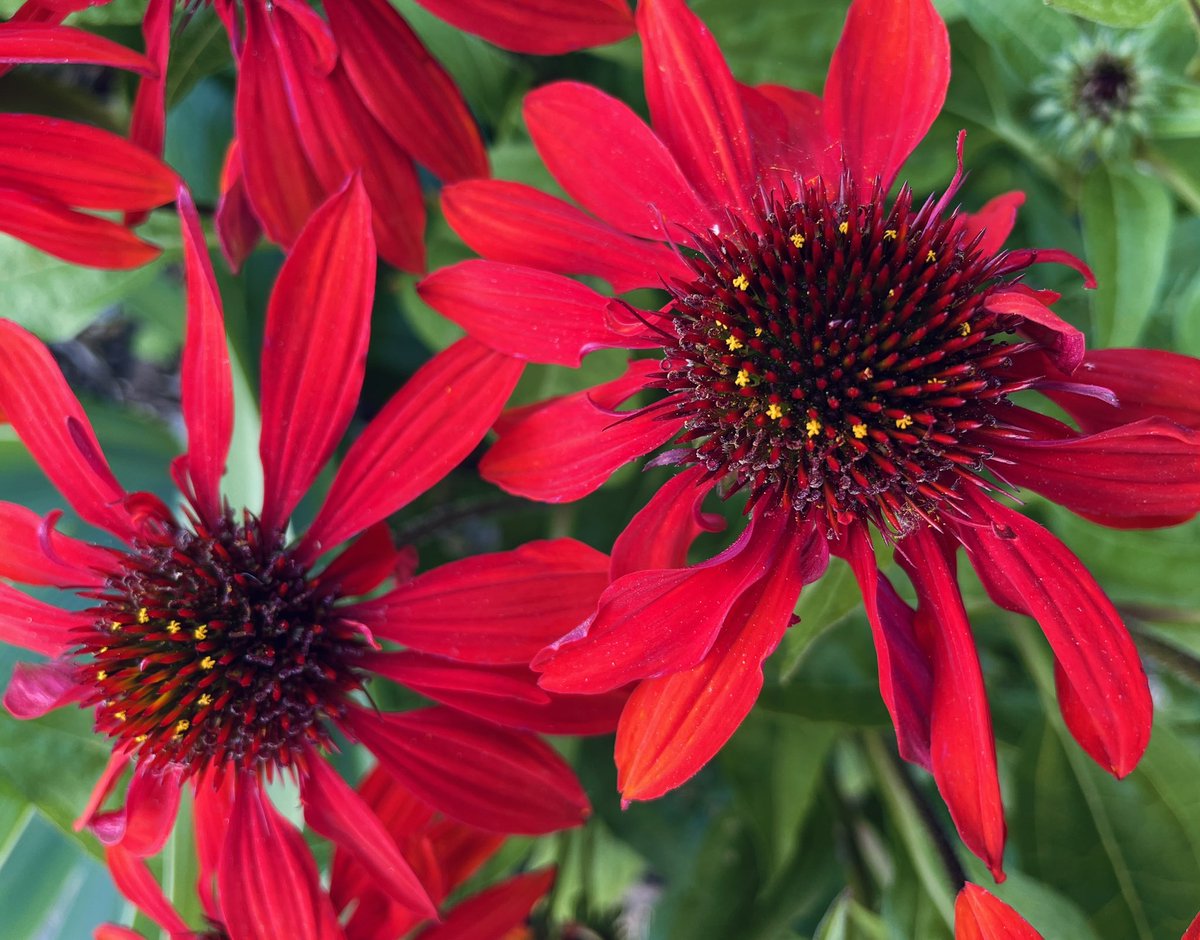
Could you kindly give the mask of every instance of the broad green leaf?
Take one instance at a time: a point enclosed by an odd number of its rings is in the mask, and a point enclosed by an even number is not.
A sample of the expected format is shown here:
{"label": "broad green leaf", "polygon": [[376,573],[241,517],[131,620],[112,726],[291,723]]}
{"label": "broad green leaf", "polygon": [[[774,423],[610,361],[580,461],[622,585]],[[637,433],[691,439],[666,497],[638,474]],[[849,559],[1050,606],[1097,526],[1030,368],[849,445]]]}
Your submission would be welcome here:
{"label": "broad green leaf", "polygon": [[179,103],[200,80],[233,64],[228,38],[218,17],[210,5],[191,9],[185,13],[186,25],[182,30],[177,29],[173,36],[168,67],[167,104],[169,109]]}
{"label": "broad green leaf", "polygon": [[1015,869],[1012,864],[1005,864],[1007,878],[1003,884],[995,885],[983,864],[964,851],[958,854],[964,862],[969,878],[1012,907],[1046,938],[1070,938],[1074,940],[1099,940],[1084,914],[1069,896]]}
{"label": "broad green leaf", "polygon": [[788,630],[772,660],[772,668],[778,670],[781,682],[787,683],[799,668],[813,640],[825,630],[835,625],[861,606],[861,595],[849,566],[838,559],[833,559],[826,573],[816,582],[806,586],[802,592],[796,611],[799,621]]}
{"label": "broad green leaf", "polygon": [[1200,86],[1192,83],[1181,83],[1168,92],[1165,102],[1148,115],[1149,135],[1156,138],[1191,138],[1200,137]]}
{"label": "broad green leaf", "polygon": [[1158,179],[1136,171],[1112,169],[1099,164],[1089,175],[1084,184],[1080,208],[1087,259],[1100,285],[1091,297],[1095,344],[1103,346],[1128,346],[1136,342],[1157,298],[1170,244],[1172,220],[1172,202],[1167,190]]}
{"label": "broad green leaf", "polygon": [[1068,13],[1083,17],[1108,26],[1121,27],[1136,27],[1146,25],[1171,4],[1173,0],[1045,0],[1049,5]]}
{"label": "broad green leaf", "polygon": [[220,196],[220,176],[233,124],[233,104],[231,90],[221,81],[213,79],[199,82],[171,108],[167,116],[164,158],[185,179],[196,201],[202,205],[215,206]]}
{"label": "broad green leaf", "polygon": [[694,857],[694,863],[689,879],[677,884],[670,900],[670,927],[663,936],[672,940],[692,940],[738,936],[752,908],[760,877],[755,864],[755,854],[749,832],[735,813],[729,813],[716,821],[710,828],[707,837]]}
{"label": "broad green leaf", "polygon": [[1079,32],[1070,19],[1049,11],[1041,0],[1007,0],[1002,4],[989,0],[959,0],[963,14],[977,34],[983,38],[1016,73],[1026,80],[1032,80],[1046,71],[1052,59],[1077,39]]}

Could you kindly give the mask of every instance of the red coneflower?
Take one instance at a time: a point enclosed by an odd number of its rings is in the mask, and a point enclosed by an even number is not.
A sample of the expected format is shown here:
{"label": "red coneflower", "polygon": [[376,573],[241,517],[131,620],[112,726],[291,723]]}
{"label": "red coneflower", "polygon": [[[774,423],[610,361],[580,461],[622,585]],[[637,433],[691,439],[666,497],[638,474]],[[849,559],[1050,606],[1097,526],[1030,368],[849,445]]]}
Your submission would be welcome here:
{"label": "red coneflower", "polygon": [[[157,853],[172,828],[183,782],[192,781],[227,932],[235,940],[270,936],[326,937],[327,907],[303,839],[269,804],[262,782],[282,773],[297,779],[308,824],[355,856],[396,902],[429,917],[435,912],[426,891],[377,818],[323,759],[335,727],[367,745],[403,787],[449,816],[494,831],[540,833],[581,823],[587,800],[567,765],[532,732],[500,728],[481,703],[497,698],[485,675],[458,685],[473,714],[442,706],[383,716],[358,704],[355,694],[374,670],[388,675],[388,658],[357,614],[356,598],[411,574],[412,560],[392,546],[383,519],[440,480],[478,443],[512,390],[522,366],[467,338],[429,361],[365,429],[350,448],[312,525],[297,539],[287,537],[288,517],[331,455],[353,414],[363,376],[375,274],[375,252],[367,197],[356,177],[313,215],[284,264],[269,303],[263,352],[261,453],[267,494],[260,512],[231,509],[219,493],[232,427],[232,396],[222,312],[199,224],[186,192],[179,192],[190,308],[181,375],[188,451],[171,466],[185,503],[182,521],[156,496],[124,492],[110,470],[83,411],[43,344],[17,325],[0,320],[0,408],[46,474],[84,520],[115,535],[124,544],[113,550],[68,537],[24,507],[0,502],[1,576],[26,584],[58,586],[87,600],[87,610],[61,610],[0,583],[0,639],[55,658],[47,664],[18,666],[4,704],[20,718],[76,701],[94,709],[96,728],[113,739],[113,758],[82,818],[105,844],[135,858]],[[127,766],[134,765],[123,807],[101,813],[101,805]],[[430,662],[393,678],[437,685],[443,662]],[[349,543],[323,567],[318,559]]]}
{"label": "red coneflower", "polygon": [[[1022,194],[999,197],[973,217],[952,209],[962,165],[944,195],[918,204],[907,186],[886,200],[899,168],[930,126],[945,97],[950,59],[946,29],[928,0],[854,0],[821,97],[776,86],[744,87],[733,79],[711,35],[680,0],[642,0],[638,12],[652,130],[620,102],[589,86],[564,82],[538,89],[526,99],[525,114],[535,145],[561,186],[590,213],[519,184],[479,180],[446,189],[446,217],[468,244],[491,260],[469,261],[432,274],[419,288],[429,303],[492,347],[525,360],[572,365],[598,346],[659,351],[631,361],[625,375],[587,391],[523,408],[503,417],[483,474],[514,493],[553,502],[584,497],[624,463],[675,439],[678,445],[652,461],[684,468],[633,521],[629,534],[654,541],[659,570],[618,569],[591,617],[534,661],[546,689],[597,693],[639,680],[622,717],[615,746],[621,791],[627,799],[652,799],[687,779],[718,751],[751,707],[762,684],[761,664],[787,630],[801,585],[822,575],[830,552],[848,560],[859,582],[879,657],[881,688],[905,757],[931,769],[965,842],[1000,876],[1004,834],[991,725],[980,667],[954,572],[960,544],[997,605],[1036,617],[1056,655],[1060,703],[1069,728],[1089,754],[1119,777],[1134,768],[1148,741],[1152,703],[1137,652],[1113,606],[1071,552],[1046,530],[996,499],[1010,485],[1030,488],[1091,519],[1114,526],[1157,526],[1183,521],[1200,509],[1200,444],[1194,408],[1181,389],[1200,369],[1187,357],[1130,350],[1086,356],[1082,334],[1050,310],[1056,295],[1026,286],[1022,275],[1036,262],[1064,262],[1092,278],[1083,264],[1061,250],[1002,250]],[[703,497],[716,486],[747,492],[749,523],[734,545],[710,561],[684,568]],[[666,285],[672,299],[662,310],[639,310],[565,276],[603,277],[617,292]],[[920,600],[912,611],[876,566],[871,529],[891,543]],[[1080,431],[1012,402],[1023,389],[1050,395],[1080,422]],[[643,390],[657,403],[629,414],[615,409]],[[1139,385],[1121,374],[1153,374]]]}

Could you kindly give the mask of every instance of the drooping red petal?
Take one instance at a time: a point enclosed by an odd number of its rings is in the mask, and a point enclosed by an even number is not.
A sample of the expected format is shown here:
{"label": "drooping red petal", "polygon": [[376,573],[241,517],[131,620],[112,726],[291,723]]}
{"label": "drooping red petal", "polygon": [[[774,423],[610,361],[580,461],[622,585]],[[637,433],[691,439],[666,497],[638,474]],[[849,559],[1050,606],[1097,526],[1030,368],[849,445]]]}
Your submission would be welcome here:
{"label": "drooping red petal", "polygon": [[512,51],[540,55],[557,55],[588,47],[615,42],[633,33],[634,22],[625,0],[509,0],[503,3],[492,0],[417,0],[420,4],[452,25]]}
{"label": "drooping red petal", "polygon": [[104,770],[94,785],[87,802],[81,813],[73,822],[73,829],[78,832],[85,828],[96,815],[100,807],[108,797],[130,762],[128,752],[121,750],[113,750]]}
{"label": "drooping red petal", "polygon": [[353,708],[344,719],[347,730],[372,751],[393,776],[420,798],[452,818],[485,830],[513,833],[540,834],[581,824],[589,812],[588,801],[568,765],[550,748],[532,734],[508,730],[440,707],[391,715],[377,715]]}
{"label": "drooping red petal", "polygon": [[481,891],[456,905],[442,923],[431,927],[420,934],[420,940],[492,940],[509,936],[509,932],[523,927],[533,906],[544,896],[554,882],[556,872],[553,868],[515,876]]}
{"label": "drooping red petal", "polygon": [[611,411],[642,389],[647,375],[659,367],[653,360],[634,360],[623,376],[587,391],[570,394],[517,412],[499,428],[501,436],[479,464],[482,476],[515,495],[548,502],[574,501],[596,490],[621,466],[665,443],[679,431],[681,419],[663,420],[659,413],[637,414],[622,418]]}
{"label": "drooping red petal", "polygon": [[993,312],[1016,315],[1025,320],[1020,330],[1044,346],[1048,354],[1057,367],[1068,374],[1073,373],[1083,360],[1086,349],[1085,338],[1082,332],[1062,319],[1040,300],[1035,292],[1021,285],[1015,285],[992,293],[984,300],[984,306]]}
{"label": "drooping red petal", "polygon": [[532,662],[535,669],[542,672],[541,685],[554,691],[590,694],[611,690],[637,680],[690,670],[705,658],[738,598],[776,565],[789,538],[790,520],[786,513],[761,515],[752,519],[737,542],[712,559],[689,568],[637,571],[615,580],[601,595],[595,616],[545,650]]}
{"label": "drooping red petal", "polygon": [[[170,33],[174,4],[169,0],[149,0],[142,22],[142,31],[147,55],[157,74],[141,79],[135,99],[130,124],[130,141],[150,153],[161,157],[164,142],[166,109],[165,99],[170,43]],[[128,224],[135,219],[127,219]]]}
{"label": "drooping red petal", "polygon": [[55,659],[45,663],[33,664],[19,662],[14,665],[12,675],[3,697],[3,705],[8,712],[18,719],[25,720],[39,717],[53,710],[85,697],[90,688],[77,682],[78,670],[70,660]]}
{"label": "drooping red petal", "polygon": [[953,820],[966,846],[986,863],[997,881],[1004,881],[1003,855],[1006,832],[997,771],[994,735],[980,664],[956,577],[954,550],[929,528],[923,527],[904,537],[896,556],[912,582],[920,599],[915,621],[917,637],[932,664],[932,692],[930,726],[930,767]]}
{"label": "drooping red petal", "polygon": [[651,800],[684,783],[712,759],[743,721],[757,699],[763,683],[762,663],[774,650],[790,625],[802,586],[820,576],[828,562],[829,552],[824,533],[811,526],[795,527],[781,543],[767,575],[738,599],[706,657],[690,670],[640,682],[631,695],[618,727],[615,749],[619,788],[625,800]]}
{"label": "drooping red petal", "polygon": [[111,221],[71,210],[56,201],[31,192],[0,186],[0,230],[54,256],[74,264],[105,269],[121,270],[143,266],[161,255],[161,249],[138,238],[124,227]]}
{"label": "drooping red petal", "polygon": [[438,482],[473,450],[496,419],[522,372],[523,364],[495,352],[467,337],[441,352],[419,369],[368,425],[346,454],[322,507],[298,550],[301,556],[313,557],[390,515]]}
{"label": "drooping red petal", "polygon": [[830,547],[848,562],[857,580],[871,628],[878,662],[880,692],[894,725],[900,756],[930,770],[930,727],[933,692],[933,676],[930,658],[917,640],[914,611],[899,597],[891,583],[879,570],[867,526],[855,523],[844,530],[844,536]]}
{"label": "drooping red petal", "polygon": [[[112,845],[105,849],[105,858],[109,871],[118,890],[144,914],[173,936],[191,936],[188,927],[166,897],[141,856],[135,854],[118,845]],[[131,931],[130,935],[140,940],[140,935]]]}
{"label": "drooping red petal", "polygon": [[1042,940],[1041,935],[1035,930],[1012,908],[982,888],[972,883],[966,883],[958,894],[955,905],[955,940]]}
{"label": "drooping red petal", "polygon": [[55,530],[57,512],[44,519],[25,507],[0,501],[0,576],[30,585],[65,587],[99,586],[113,569],[114,555],[107,550],[66,536]]}
{"label": "drooping red petal", "polygon": [[285,937],[293,940],[335,940],[338,932],[328,899],[321,890],[317,868],[301,834],[277,812],[254,779],[247,775],[238,781],[217,876],[222,911],[228,932],[232,938]]}
{"label": "drooping red petal", "polygon": [[73,631],[92,624],[92,618],[83,613],[64,611],[34,599],[0,581],[0,641],[51,657],[60,655],[77,643]]}
{"label": "drooping red petal", "polygon": [[0,186],[29,190],[72,207],[117,210],[151,209],[175,199],[179,178],[171,169],[142,148],[109,131],[60,119],[28,114],[0,114]]}
{"label": "drooping red petal", "polygon": [[476,556],[443,565],[380,597],[357,606],[350,614],[369,624],[375,634],[426,653],[452,657],[463,662],[487,664],[526,664],[543,646],[573,629],[593,611],[596,601],[608,581],[608,557],[574,539],[535,541],[511,551]]}
{"label": "drooping red petal", "polygon": [[616,293],[647,287],[660,287],[674,278],[689,279],[690,271],[675,253],[661,244],[634,239],[561,200],[520,183],[495,180],[473,180],[444,188],[441,201],[448,223],[470,247],[485,258],[562,274],[587,274],[608,280]]}
{"label": "drooping red petal", "polygon": [[221,514],[220,479],[223,474],[233,429],[233,401],[232,380],[221,301],[200,222],[190,195],[181,184],[178,201],[184,254],[188,306],[187,331],[181,368],[182,408],[188,436],[187,471],[198,509],[208,521],[216,520]]}
{"label": "drooping red petal", "polygon": [[184,767],[178,763],[166,765],[139,763],[135,769],[122,806],[116,810],[99,814],[88,823],[88,827],[103,845],[116,846],[139,858],[156,854],[162,849],[174,825],[180,801]]}
{"label": "drooping red petal", "polygon": [[301,797],[304,807],[305,819],[309,826],[335,843],[340,848],[353,854],[370,873],[375,887],[388,893],[393,900],[424,917],[437,917],[437,909],[424,887],[400,852],[394,840],[361,797],[320,757],[309,762],[308,772],[301,777]]}
{"label": "drooping red petal", "polygon": [[997,196],[985,204],[979,211],[962,216],[962,230],[967,241],[982,233],[978,249],[985,258],[1001,251],[1005,241],[1011,233],[1016,220],[1018,208],[1025,203],[1025,193],[1018,191],[1014,191]]}
{"label": "drooping red petal", "polygon": [[329,458],[347,426],[357,402],[365,366],[376,266],[374,241],[370,226],[370,206],[357,176],[318,210],[304,229],[280,271],[269,301],[262,359],[262,432],[260,444],[266,491],[262,520],[266,530],[282,529],[294,507]]}
{"label": "drooping red petal", "polygon": [[824,91],[824,119],[830,139],[841,144],[848,169],[868,188],[877,176],[887,191],[903,163],[928,131],[945,100],[950,70],[950,50],[947,29],[929,0],[853,0],[840,41],[832,59]]}
{"label": "drooping red petal", "polygon": [[223,253],[233,272],[237,273],[262,235],[262,229],[253,209],[245,187],[240,144],[235,137],[229,145],[222,171],[220,185],[221,192],[214,217],[214,223]]}
{"label": "drooping red petal", "polygon": [[351,0],[343,3],[332,3],[325,9],[339,46],[340,60],[363,103],[389,135],[414,158],[441,179],[449,181],[488,175],[487,154],[468,108],[452,78],[430,54],[396,10],[384,0]]}
{"label": "drooping red petal", "polygon": [[220,920],[221,914],[216,895],[216,878],[230,822],[235,785],[235,775],[227,773],[219,777],[210,769],[199,774],[198,782],[194,790],[195,796],[193,809],[196,856],[198,866],[197,893],[206,916],[213,920]]}
{"label": "drooping red petal", "polygon": [[12,322],[0,320],[0,407],[36,461],[59,491],[85,520],[127,539],[133,535],[133,524],[123,505],[126,495],[106,463],[87,417],[46,347],[32,334]]}
{"label": "drooping red petal", "polygon": [[955,525],[955,536],[967,548],[971,562],[993,601],[1003,608],[1034,617],[1045,634],[1061,669],[1060,704],[1068,727],[1082,747],[1105,769],[1122,778],[1134,768],[1148,744],[1153,707],[1144,671],[1136,649],[1115,608],[1077,558],[1051,534],[1030,519],[966,487],[961,492],[978,525]]}
{"label": "drooping red petal", "polygon": [[637,24],[643,41],[645,91],[654,130],[674,155],[684,173],[711,206],[747,208],[758,180],[753,149],[737,85],[714,38],[700,19],[688,10],[683,0],[642,0],[637,7]]}
{"label": "drooping red petal", "polygon": [[666,145],[624,103],[588,85],[572,82],[560,82],[538,88],[525,97],[524,114],[533,142],[550,172],[569,194],[585,208],[620,230],[637,237],[658,238],[704,228],[714,216],[699,198]]}
{"label": "drooping red petal", "polygon": [[159,74],[154,63],[141,54],[95,34],[77,28],[49,23],[35,23],[26,21],[21,23],[7,22],[0,24],[0,63],[13,64],[31,63],[86,64],[119,68],[150,76]]}
{"label": "drooping red petal", "polygon": [[723,516],[702,512],[701,504],[713,485],[713,481],[705,481],[703,468],[691,467],[671,477],[635,516],[614,542],[610,578],[615,579],[637,570],[663,568],[680,568],[686,566],[688,550],[701,532],[717,532],[724,528],[725,522]]}

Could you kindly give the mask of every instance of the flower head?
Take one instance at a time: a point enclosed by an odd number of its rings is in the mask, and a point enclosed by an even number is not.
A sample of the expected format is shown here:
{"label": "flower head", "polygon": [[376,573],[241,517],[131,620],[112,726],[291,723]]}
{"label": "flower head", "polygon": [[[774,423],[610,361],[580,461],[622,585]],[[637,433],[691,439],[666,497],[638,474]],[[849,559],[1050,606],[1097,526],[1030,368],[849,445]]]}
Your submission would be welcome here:
{"label": "flower head", "polygon": [[[531,135],[550,172],[583,209],[515,184],[481,180],[448,187],[443,200],[449,221],[469,245],[487,257],[435,272],[419,286],[425,299],[485,343],[519,358],[571,366],[599,346],[653,351],[631,360],[624,375],[584,392],[525,407],[504,417],[482,472],[511,492],[553,502],[592,493],[619,465],[675,441],[651,462],[682,470],[636,516],[614,549],[610,583],[590,616],[534,660],[545,689],[598,693],[636,682],[616,735],[619,784],[626,799],[652,799],[686,780],[717,752],[752,706],[762,683],[761,664],[784,636],[802,585],[821,576],[831,552],[848,561],[859,583],[879,658],[880,685],[905,757],[931,769],[966,843],[1000,876],[1004,833],[991,725],[980,666],[954,571],[960,545],[997,605],[1037,618],[1057,658],[1060,702],[1068,725],[1086,751],[1118,776],[1130,772],[1147,744],[1152,703],[1137,653],[1111,603],[1065,545],[996,497],[1025,486],[1095,521],[1122,527],[1173,524],[1200,510],[1200,436],[1183,388],[1200,366],[1186,357],[1130,350],[1087,354],[1082,334],[1051,311],[1056,295],[1025,283],[1034,263],[1065,263],[1092,280],[1084,264],[1062,250],[1003,249],[1024,195],[1002,195],[971,215],[953,208],[963,161],[942,195],[918,202],[906,185],[887,198],[901,166],[941,110],[950,73],[947,30],[928,0],[854,0],[821,97],[776,86],[746,87],[733,79],[712,36],[680,0],[644,0],[638,8],[651,127],[618,101],[587,85],[563,82],[534,90],[524,108]],[[748,492],[748,524],[732,546],[712,559],[687,568],[687,547],[707,524],[700,503],[715,488]],[[665,285],[671,298],[660,310],[642,309],[592,290],[567,274],[600,276],[618,292]],[[871,531],[890,542],[919,599],[913,611],[877,566]],[[1079,427],[1050,419],[1012,398],[1017,391],[1040,391],[1067,410]],[[656,400],[630,413],[617,408],[643,391]]]}

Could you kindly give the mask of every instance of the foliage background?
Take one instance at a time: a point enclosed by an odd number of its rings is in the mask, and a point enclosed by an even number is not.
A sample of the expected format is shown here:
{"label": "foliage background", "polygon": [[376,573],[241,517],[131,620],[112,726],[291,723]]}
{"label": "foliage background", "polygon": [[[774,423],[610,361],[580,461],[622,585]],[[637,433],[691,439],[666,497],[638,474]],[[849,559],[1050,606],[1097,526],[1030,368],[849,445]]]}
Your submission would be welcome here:
{"label": "foliage background", "polygon": [[[849,572],[836,561],[828,576],[804,592],[796,625],[771,661],[762,702],[718,759],[686,787],[652,804],[618,807],[609,739],[560,742],[590,791],[596,814],[586,829],[541,840],[514,840],[482,876],[483,883],[532,860],[559,862],[560,878],[541,919],[547,937],[574,921],[580,937],[721,938],[949,938],[955,867],[988,886],[983,868],[962,849],[927,775],[901,764],[878,691],[869,633]],[[1102,287],[1086,297],[1072,274],[1039,268],[1039,283],[1066,291],[1059,309],[1098,346],[1141,344],[1200,356],[1200,96],[1196,5],[1174,0],[944,0],[937,5],[949,23],[955,61],[947,108],[903,173],[921,194],[944,186],[953,172],[954,134],[967,128],[967,209],[1014,188],[1029,195],[1012,243],[1066,248],[1092,263]],[[1126,615],[1147,661],[1158,709],[1152,745],[1138,770],[1121,784],[1104,775],[1072,742],[1056,712],[1048,650],[1032,624],[991,608],[977,583],[964,586],[991,694],[1010,832],[1007,883],[996,889],[1047,937],[1074,940],[1173,940],[1200,907],[1200,531],[1196,523],[1158,532],[1114,532],[1085,523],[1030,495],[1027,508],[1079,553]],[[4,312],[52,342],[125,486],[170,494],[167,464],[180,447],[177,368],[183,318],[178,229],[165,210],[145,230],[166,249],[160,261],[130,273],[77,269],[0,236],[0,298]],[[70,828],[107,756],[82,713],[64,712],[26,725],[0,713],[0,934],[6,940],[77,940],[102,920],[132,916],[107,879],[95,840]],[[585,53],[542,59],[509,54],[447,27],[409,0],[392,0],[459,82],[485,133],[495,175],[559,192],[537,159],[520,120],[520,98],[533,86],[564,77],[592,82],[644,110],[637,39]],[[469,464],[393,520],[399,538],[417,545],[425,565],[566,534],[605,550],[658,481],[630,467],[578,505],[548,507],[521,503],[480,481]],[[848,4],[823,0],[694,0],[742,81],[784,83],[818,92]],[[1073,145],[1044,105],[1055,63],[1087,35],[1134,43],[1160,89],[1132,146],[1103,155]],[[211,10],[200,8],[177,35],[172,55],[167,159],[187,178],[203,210],[215,204],[220,163],[231,132],[234,79],[226,41]],[[239,371],[237,436],[228,477],[229,491],[255,505],[261,491],[256,452],[256,350],[279,253],[262,247],[236,278],[216,262]],[[458,330],[418,302],[412,276],[388,270],[380,277],[360,426],[431,352],[450,343]],[[127,78],[87,69],[20,68],[0,81],[0,105],[125,129],[133,88]],[[0,496],[46,513],[60,502],[16,440],[0,436]],[[578,372],[533,366],[517,392],[517,401],[573,390],[618,372],[619,354],[601,351]],[[118,0],[72,20],[137,48],[142,2]],[[171,843],[162,860],[165,885],[185,914],[195,914],[189,844]],[[469,256],[438,214],[433,180],[428,178],[430,268]],[[413,705],[392,688],[373,690],[390,708]],[[348,748],[342,764],[352,778],[363,770],[363,756]],[[18,654],[0,646],[0,668],[6,673]]]}

